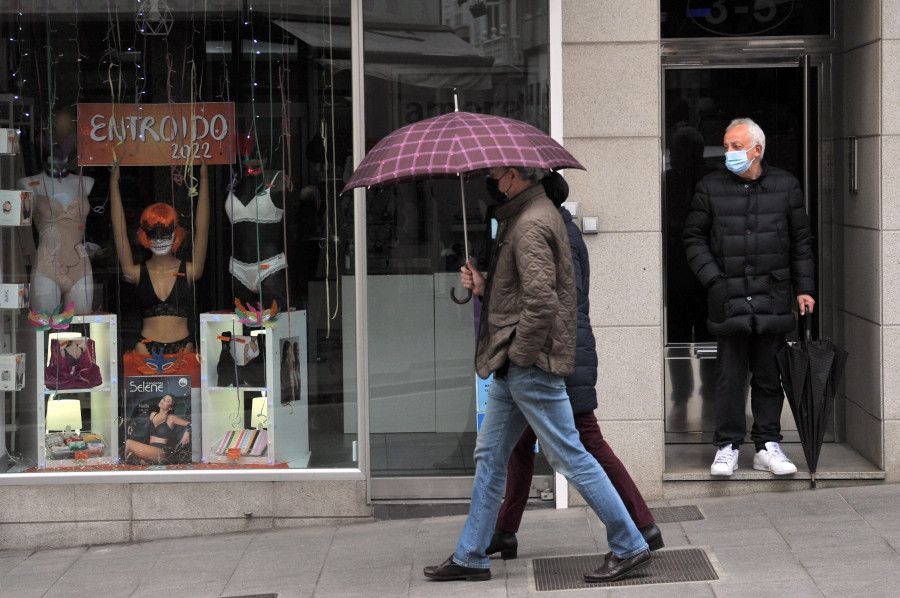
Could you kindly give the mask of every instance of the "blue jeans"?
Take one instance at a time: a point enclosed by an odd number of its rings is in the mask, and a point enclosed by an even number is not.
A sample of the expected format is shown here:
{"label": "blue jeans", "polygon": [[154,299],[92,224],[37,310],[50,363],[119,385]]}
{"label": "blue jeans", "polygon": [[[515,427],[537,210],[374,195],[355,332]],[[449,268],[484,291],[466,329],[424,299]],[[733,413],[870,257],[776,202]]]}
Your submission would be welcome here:
{"label": "blue jeans", "polygon": [[511,364],[506,379],[495,378],[490,388],[485,417],[476,442],[475,455],[476,469],[469,513],[453,556],[453,562],[461,566],[487,569],[491,566],[485,552],[490,542],[502,500],[509,457],[526,426],[531,425],[551,466],[573,484],[605,525],[609,548],[620,558],[630,558],[648,549],[648,545],[633,523],[625,507],[602,467],[584,448],[579,438],[563,378],[546,372],[534,366],[525,369]]}

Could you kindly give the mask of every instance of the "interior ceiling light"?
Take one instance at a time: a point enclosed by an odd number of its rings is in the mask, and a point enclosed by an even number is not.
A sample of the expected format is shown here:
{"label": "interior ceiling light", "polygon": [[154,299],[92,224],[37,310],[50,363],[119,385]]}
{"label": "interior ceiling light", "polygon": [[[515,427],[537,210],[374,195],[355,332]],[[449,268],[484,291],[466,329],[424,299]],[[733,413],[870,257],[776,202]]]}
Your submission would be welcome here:
{"label": "interior ceiling light", "polygon": [[145,0],[140,3],[136,17],[136,24],[138,29],[143,35],[152,36],[165,36],[169,34],[173,23],[173,17],[171,11],[164,0]]}

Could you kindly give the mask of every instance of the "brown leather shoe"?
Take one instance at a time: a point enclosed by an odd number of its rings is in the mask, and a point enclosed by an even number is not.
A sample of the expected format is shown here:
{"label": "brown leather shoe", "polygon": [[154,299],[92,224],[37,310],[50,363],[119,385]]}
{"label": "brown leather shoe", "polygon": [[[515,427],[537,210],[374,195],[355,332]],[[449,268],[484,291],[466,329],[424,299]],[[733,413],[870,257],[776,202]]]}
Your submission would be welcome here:
{"label": "brown leather shoe", "polygon": [[424,575],[429,578],[438,581],[454,581],[458,580],[475,581],[486,581],[491,579],[491,573],[489,568],[485,568],[463,567],[454,563],[451,556],[440,565],[436,566],[426,566],[424,569]]}
{"label": "brown leather shoe", "polygon": [[651,559],[651,554],[649,549],[630,558],[624,559],[619,559],[614,553],[610,552],[606,555],[603,565],[595,571],[584,574],[584,581],[590,583],[614,581],[623,577],[643,566],[649,563]]}

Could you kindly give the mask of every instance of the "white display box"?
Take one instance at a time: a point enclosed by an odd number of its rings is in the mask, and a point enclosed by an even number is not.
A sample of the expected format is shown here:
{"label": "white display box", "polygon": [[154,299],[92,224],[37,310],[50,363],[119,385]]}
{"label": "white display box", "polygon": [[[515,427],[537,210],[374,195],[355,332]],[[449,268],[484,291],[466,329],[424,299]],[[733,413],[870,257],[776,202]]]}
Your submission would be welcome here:
{"label": "white display box", "polygon": [[16,129],[4,128],[0,128],[0,153],[11,154],[15,154],[19,152],[19,133]]}
{"label": "white display box", "polygon": [[32,192],[19,190],[0,190],[0,225],[5,226],[29,226],[32,222]]}
{"label": "white display box", "polygon": [[0,309],[16,309],[27,308],[29,305],[29,285],[25,284],[16,284],[0,283]]}
{"label": "white display box", "polygon": [[25,353],[18,353],[16,354],[0,354],[0,391],[18,391],[23,389],[25,381]]}

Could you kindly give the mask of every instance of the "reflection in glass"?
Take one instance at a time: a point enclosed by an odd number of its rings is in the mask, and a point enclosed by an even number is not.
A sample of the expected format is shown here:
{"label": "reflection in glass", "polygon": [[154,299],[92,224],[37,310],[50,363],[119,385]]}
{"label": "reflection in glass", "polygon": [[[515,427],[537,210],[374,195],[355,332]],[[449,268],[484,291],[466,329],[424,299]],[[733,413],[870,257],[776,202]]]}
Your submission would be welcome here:
{"label": "reflection in glass", "polygon": [[[445,476],[470,475],[474,472],[473,449],[477,429],[476,378],[473,367],[477,300],[458,306],[449,295],[454,287],[458,297],[466,296],[459,282],[459,268],[465,263],[463,229],[465,218],[472,261],[486,271],[491,244],[491,221],[496,205],[487,193],[483,177],[473,176],[465,181],[465,211],[461,208],[460,185],[458,178],[434,178],[366,191],[366,244],[368,281],[371,469],[374,476]],[[547,3],[542,1],[430,2],[375,3],[364,15],[366,142],[368,149],[389,133],[405,125],[455,110],[494,114],[524,121],[546,131],[549,126],[549,77],[547,53]],[[538,474],[549,471],[542,458],[538,463]],[[347,426],[355,424],[355,417],[345,418]],[[404,15],[402,25],[396,25],[401,11]]]}

